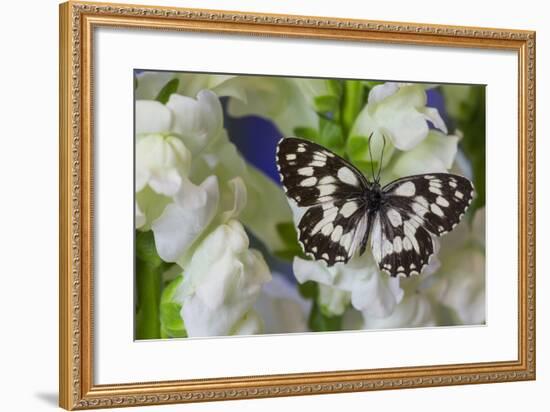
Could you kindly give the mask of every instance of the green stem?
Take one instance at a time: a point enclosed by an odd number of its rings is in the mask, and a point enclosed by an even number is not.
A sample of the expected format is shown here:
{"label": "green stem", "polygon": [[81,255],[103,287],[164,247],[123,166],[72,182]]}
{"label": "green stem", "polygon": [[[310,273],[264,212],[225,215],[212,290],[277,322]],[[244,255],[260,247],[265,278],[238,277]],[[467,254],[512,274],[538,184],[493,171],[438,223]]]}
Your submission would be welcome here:
{"label": "green stem", "polygon": [[341,112],[341,122],[345,138],[347,138],[356,118],[363,106],[364,94],[364,86],[360,81],[354,80],[348,80],[344,82],[344,91]]}
{"label": "green stem", "polygon": [[161,278],[163,265],[154,265],[140,259],[136,259],[136,273],[138,308],[136,316],[136,339],[153,339],[160,338],[160,312],[159,308],[161,293]]}

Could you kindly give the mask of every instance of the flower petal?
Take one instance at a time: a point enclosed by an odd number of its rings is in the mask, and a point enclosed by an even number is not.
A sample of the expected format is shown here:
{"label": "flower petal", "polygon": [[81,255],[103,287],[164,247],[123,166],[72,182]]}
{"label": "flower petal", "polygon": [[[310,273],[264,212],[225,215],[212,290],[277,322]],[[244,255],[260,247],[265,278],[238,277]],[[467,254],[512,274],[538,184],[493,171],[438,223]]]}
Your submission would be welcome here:
{"label": "flower petal", "polygon": [[422,294],[413,293],[406,296],[400,304],[396,306],[392,314],[383,318],[371,316],[371,315],[363,311],[364,321],[364,328],[369,329],[407,328],[418,327],[427,327],[436,325],[436,321],[434,315],[435,310],[431,301]]}
{"label": "flower petal", "polygon": [[189,264],[185,269],[183,282],[178,293],[183,305],[181,313],[189,336],[211,336],[226,335],[240,331],[250,332],[253,328],[242,325],[243,317],[248,313],[260,293],[262,284],[271,279],[269,269],[259,252],[248,249],[249,244],[248,239],[241,224],[234,220],[220,226],[206,237],[196,250]]}
{"label": "flower petal", "polygon": [[153,222],[152,227],[155,238],[155,242],[159,255],[164,261],[173,262],[180,260],[186,256],[190,248],[203,232],[212,220],[218,207],[219,199],[219,193],[218,182],[216,176],[210,176],[200,186],[196,186],[186,179],[183,180],[179,191],[174,198],[175,202],[167,206],[161,216]]}
{"label": "flower petal", "polygon": [[176,94],[171,95],[166,105],[173,113],[174,117],[173,131],[181,136],[185,144],[194,154],[199,152],[205,148],[221,131],[223,126],[223,116],[221,104],[218,97],[212,92],[208,90],[203,90],[198,93],[196,100],[189,97]]}
{"label": "flower petal", "polygon": [[143,72],[136,75],[137,87],[135,91],[135,100],[154,100],[158,95],[164,86],[174,77],[174,73],[168,72]]}
{"label": "flower petal", "polygon": [[426,138],[412,150],[401,154],[397,159],[393,167],[393,172],[399,177],[417,174],[444,172],[448,172],[452,166],[457,153],[458,137],[453,135],[446,135],[436,130],[431,130]]}
{"label": "flower petal", "polygon": [[135,131],[136,135],[143,134],[163,133],[170,131],[172,120],[172,115],[169,109],[159,102],[151,100],[137,100],[135,106]]}

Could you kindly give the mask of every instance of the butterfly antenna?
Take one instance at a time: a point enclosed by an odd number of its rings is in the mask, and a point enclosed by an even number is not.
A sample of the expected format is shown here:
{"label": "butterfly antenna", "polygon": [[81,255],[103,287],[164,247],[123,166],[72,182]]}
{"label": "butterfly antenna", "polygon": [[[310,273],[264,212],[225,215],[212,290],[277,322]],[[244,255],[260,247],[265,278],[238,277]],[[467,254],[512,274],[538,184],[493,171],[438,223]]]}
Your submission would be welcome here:
{"label": "butterfly antenna", "polygon": [[368,142],[368,147],[370,160],[371,168],[371,172],[373,180],[375,179],[375,176],[373,162],[373,158],[371,148],[371,141],[374,133],[372,133],[369,135]]}
{"label": "butterfly antenna", "polygon": [[[377,175],[376,182],[378,183],[380,179],[381,171],[383,163],[383,160],[384,152],[386,144],[386,140],[385,135],[382,134],[383,140],[383,145],[382,149],[381,156],[378,173]],[[369,148],[370,150],[370,146],[369,144]],[[371,164],[372,166],[372,163]]]}

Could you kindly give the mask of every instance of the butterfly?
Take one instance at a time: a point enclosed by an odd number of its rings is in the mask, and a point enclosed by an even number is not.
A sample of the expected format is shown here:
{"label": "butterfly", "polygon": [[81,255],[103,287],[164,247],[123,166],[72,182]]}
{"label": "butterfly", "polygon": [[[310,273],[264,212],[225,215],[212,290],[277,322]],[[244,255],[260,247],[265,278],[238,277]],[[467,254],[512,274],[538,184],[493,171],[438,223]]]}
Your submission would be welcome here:
{"label": "butterfly", "polygon": [[462,218],[474,196],[474,185],[466,178],[455,174],[443,173],[434,173],[409,176],[397,179],[382,187],[379,182],[380,172],[370,180],[353,165],[338,155],[318,144],[298,138],[290,137],[281,139],[277,147],[276,161],[282,184],[288,198],[292,199],[303,214],[298,223],[299,241],[306,255],[316,260],[323,260],[329,267],[339,263],[347,263],[357,252],[361,255],[365,252],[370,235],[373,256],[379,268],[390,275],[407,277],[420,274],[428,264],[435,248],[434,239],[454,229]]}

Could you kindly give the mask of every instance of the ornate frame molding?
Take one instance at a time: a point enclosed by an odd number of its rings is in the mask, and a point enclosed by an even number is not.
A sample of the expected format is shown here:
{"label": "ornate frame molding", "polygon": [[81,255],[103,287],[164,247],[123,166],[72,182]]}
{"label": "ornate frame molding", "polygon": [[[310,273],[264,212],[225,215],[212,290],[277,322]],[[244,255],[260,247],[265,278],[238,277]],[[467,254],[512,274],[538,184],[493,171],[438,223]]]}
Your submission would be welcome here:
{"label": "ornate frame molding", "polygon": [[[284,396],[513,381],[535,379],[535,32],[527,31],[299,16],[77,2],[71,1],[60,6],[60,306],[60,406],[67,409],[81,409]],[[423,45],[511,50],[517,52],[519,65],[519,126],[518,135],[519,157],[519,303],[518,312],[519,328],[517,361],[386,369],[261,376],[115,385],[93,385],[92,273],[93,165],[91,82],[93,28],[99,26],[136,27],[166,30],[201,31],[255,35],[384,42]]]}

